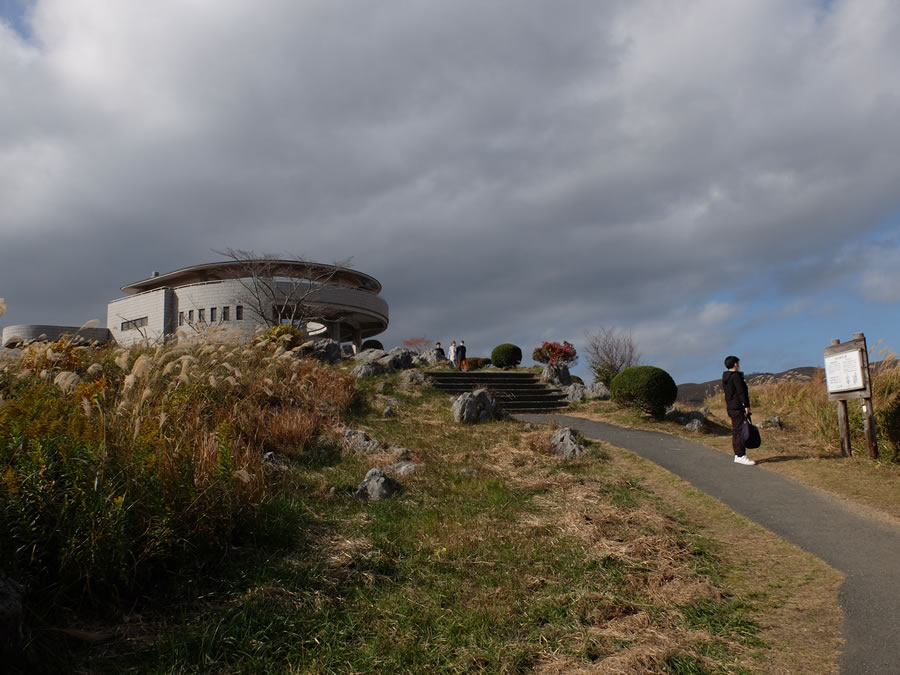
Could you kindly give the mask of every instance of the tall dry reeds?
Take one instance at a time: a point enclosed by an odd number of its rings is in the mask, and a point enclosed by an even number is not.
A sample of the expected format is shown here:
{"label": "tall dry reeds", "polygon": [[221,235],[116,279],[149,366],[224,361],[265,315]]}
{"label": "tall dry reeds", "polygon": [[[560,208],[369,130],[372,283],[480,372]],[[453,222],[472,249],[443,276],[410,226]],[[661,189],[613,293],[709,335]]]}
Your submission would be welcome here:
{"label": "tall dry reeds", "polygon": [[270,451],[286,456],[307,451],[329,425],[339,420],[354,396],[353,380],[331,368],[298,357],[277,340],[260,338],[248,344],[207,339],[127,348],[88,346],[66,337],[58,342],[27,344],[19,358],[5,362],[0,372],[0,457],[0,567],[18,579],[68,595],[77,594],[103,601],[130,587],[153,563],[220,547],[278,488],[284,472],[270,470],[262,456]]}
{"label": "tall dry reeds", "polygon": [[[750,389],[752,407],[780,416],[788,423],[791,429],[835,451],[840,449],[836,404],[828,399],[823,368],[809,382],[790,381],[754,387]],[[870,349],[869,358],[871,364],[873,405],[875,414],[880,457],[888,461],[900,461],[900,364],[895,353],[882,345],[880,340]],[[856,401],[849,401],[848,414],[852,444],[857,447],[865,446],[862,412]],[[721,403],[718,397],[714,403]]]}

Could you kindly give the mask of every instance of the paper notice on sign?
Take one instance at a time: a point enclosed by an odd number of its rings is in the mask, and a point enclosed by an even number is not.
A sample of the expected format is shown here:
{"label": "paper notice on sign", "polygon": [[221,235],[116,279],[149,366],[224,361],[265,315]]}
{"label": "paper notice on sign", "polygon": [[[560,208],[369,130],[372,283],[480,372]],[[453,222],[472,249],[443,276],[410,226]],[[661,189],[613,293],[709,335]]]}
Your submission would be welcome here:
{"label": "paper notice on sign", "polygon": [[825,369],[827,389],[829,393],[858,390],[865,388],[862,370],[861,351],[853,350],[825,357]]}

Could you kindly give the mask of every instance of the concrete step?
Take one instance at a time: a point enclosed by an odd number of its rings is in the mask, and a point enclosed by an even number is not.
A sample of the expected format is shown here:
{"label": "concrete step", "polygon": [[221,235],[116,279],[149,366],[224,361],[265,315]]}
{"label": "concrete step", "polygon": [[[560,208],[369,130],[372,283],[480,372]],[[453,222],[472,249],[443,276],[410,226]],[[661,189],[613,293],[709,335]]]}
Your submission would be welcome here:
{"label": "concrete step", "polygon": [[540,381],[539,377],[533,373],[498,371],[426,371],[434,388],[452,394],[466,393],[478,388],[486,388],[496,397],[499,405],[508,411],[523,412],[542,412],[557,411],[568,406],[564,393],[557,388]]}

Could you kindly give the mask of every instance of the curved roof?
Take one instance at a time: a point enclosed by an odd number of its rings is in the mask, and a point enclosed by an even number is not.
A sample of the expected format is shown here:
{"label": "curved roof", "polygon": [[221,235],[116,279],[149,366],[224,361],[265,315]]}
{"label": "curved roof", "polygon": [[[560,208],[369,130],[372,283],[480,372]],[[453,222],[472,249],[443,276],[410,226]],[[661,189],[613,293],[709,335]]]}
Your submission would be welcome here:
{"label": "curved roof", "polygon": [[188,267],[146,279],[121,287],[126,294],[131,295],[166,287],[173,288],[198,283],[252,277],[255,273],[260,276],[272,278],[279,277],[309,279],[335,285],[369,291],[378,294],[383,287],[375,278],[363,273],[340,266],[293,260],[264,259],[215,262]]}

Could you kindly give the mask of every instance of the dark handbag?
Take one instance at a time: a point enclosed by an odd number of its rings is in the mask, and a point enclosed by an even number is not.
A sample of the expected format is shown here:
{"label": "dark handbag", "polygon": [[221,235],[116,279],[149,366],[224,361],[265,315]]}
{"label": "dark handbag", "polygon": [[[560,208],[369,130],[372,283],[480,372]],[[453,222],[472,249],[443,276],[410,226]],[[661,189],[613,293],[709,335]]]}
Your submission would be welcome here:
{"label": "dark handbag", "polygon": [[744,447],[748,449],[755,449],[760,447],[761,443],[761,437],[758,427],[752,424],[750,415],[749,414],[743,423],[741,430],[741,437]]}

